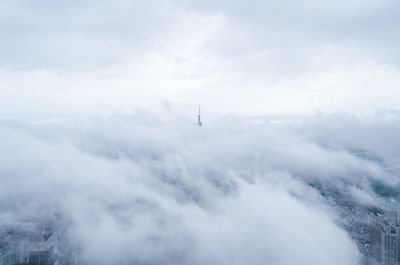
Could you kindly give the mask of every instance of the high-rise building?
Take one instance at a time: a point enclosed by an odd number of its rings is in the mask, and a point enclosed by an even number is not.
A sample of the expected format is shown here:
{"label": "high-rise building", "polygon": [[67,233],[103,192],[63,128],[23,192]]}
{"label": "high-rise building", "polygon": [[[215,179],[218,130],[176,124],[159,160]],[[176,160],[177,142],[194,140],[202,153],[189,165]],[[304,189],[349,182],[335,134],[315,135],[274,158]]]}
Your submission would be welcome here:
{"label": "high-rise building", "polygon": [[372,224],[371,231],[371,242],[370,255],[372,259],[371,264],[394,265],[400,265],[400,226],[397,224],[393,224],[386,221],[376,221]]}
{"label": "high-rise building", "polygon": [[385,248],[384,249],[385,234],[385,230],[383,225],[378,223],[374,223],[371,227],[371,243],[370,254],[371,258],[375,260],[377,264],[384,264]]}
{"label": "high-rise building", "polygon": [[0,265],[54,265],[59,264],[57,252],[58,244],[58,240],[57,235],[50,233],[37,240],[30,238],[31,235],[27,234],[11,233],[0,240]]}

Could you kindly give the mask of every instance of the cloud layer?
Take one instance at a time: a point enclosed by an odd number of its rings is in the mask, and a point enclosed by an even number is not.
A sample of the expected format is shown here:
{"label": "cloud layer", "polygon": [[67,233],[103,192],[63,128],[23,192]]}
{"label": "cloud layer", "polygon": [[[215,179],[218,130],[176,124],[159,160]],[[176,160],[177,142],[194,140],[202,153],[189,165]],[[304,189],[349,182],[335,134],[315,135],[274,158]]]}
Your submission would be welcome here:
{"label": "cloud layer", "polygon": [[[399,3],[394,0],[340,1],[290,0],[210,1],[152,0],[144,2],[131,0],[39,1],[12,0],[0,2],[0,153],[0,231],[12,227],[32,232],[45,223],[57,230],[64,243],[60,249],[67,257],[72,250],[83,264],[343,264],[358,264],[360,253],[346,230],[350,221],[348,209],[342,206],[350,201],[357,207],[394,209],[398,206],[399,118],[399,38],[400,20],[397,14]],[[201,103],[205,127],[198,128],[191,117]]]}
{"label": "cloud layer", "polygon": [[[372,140],[383,132],[372,128],[381,127],[382,117],[386,117],[385,130],[387,144],[395,136],[397,113],[379,114],[365,118],[347,114],[302,118],[301,122],[289,120],[225,118],[208,124],[202,128],[196,128],[190,120],[172,113],[157,116],[141,113],[134,115],[117,115],[86,119],[75,119],[26,123],[8,123],[1,127],[2,160],[0,167],[2,185],[0,193],[3,225],[19,224],[22,228],[47,220],[53,220],[80,251],[80,259],[89,264],[293,264],[311,264],[357,264],[359,256],[356,246],[342,226],[347,221],[330,197],[323,197],[315,184],[325,186],[324,191],[335,190],[344,197],[366,206],[385,206],[385,200],[374,192],[373,183],[380,182],[393,187],[398,186],[398,180],[393,173],[392,158],[399,157],[383,142],[377,147]],[[373,154],[381,160],[360,156],[361,148],[365,154]],[[359,132],[368,128],[367,138],[359,137]],[[336,136],[347,130],[347,140]]]}

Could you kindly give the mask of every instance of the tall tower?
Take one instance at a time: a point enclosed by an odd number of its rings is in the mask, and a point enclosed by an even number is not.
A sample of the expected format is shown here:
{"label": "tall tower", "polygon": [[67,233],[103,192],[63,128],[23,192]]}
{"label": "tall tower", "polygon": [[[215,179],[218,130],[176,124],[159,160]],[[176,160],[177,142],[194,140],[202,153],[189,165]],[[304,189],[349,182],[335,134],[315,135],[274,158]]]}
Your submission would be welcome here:
{"label": "tall tower", "polygon": [[200,109],[200,105],[199,105],[198,120],[198,126],[202,127],[200,126],[202,126],[201,116]]}

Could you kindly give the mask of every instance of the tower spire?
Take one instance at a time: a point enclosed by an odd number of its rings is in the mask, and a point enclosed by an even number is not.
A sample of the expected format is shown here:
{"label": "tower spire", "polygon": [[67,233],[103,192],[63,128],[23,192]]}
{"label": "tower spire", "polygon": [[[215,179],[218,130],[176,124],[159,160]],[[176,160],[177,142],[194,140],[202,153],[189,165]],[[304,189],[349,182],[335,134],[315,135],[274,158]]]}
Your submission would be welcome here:
{"label": "tower spire", "polygon": [[198,126],[202,127],[200,126],[202,126],[201,115],[200,109],[200,105],[199,105],[198,120]]}

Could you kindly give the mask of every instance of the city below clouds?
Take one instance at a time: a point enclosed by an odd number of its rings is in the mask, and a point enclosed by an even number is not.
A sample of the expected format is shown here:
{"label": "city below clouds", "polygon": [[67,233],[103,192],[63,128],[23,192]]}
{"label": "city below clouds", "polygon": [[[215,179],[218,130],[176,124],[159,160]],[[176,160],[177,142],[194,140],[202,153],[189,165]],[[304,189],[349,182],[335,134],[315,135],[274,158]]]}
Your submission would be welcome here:
{"label": "city below clouds", "polygon": [[252,264],[289,265],[294,264],[355,265],[400,264],[400,227],[399,215],[400,191],[399,167],[400,99],[400,2],[393,0],[338,1],[322,0],[183,1],[179,0],[53,1],[4,0],[0,5],[0,265],[106,265],[111,264],[162,265],[245,265]]}

